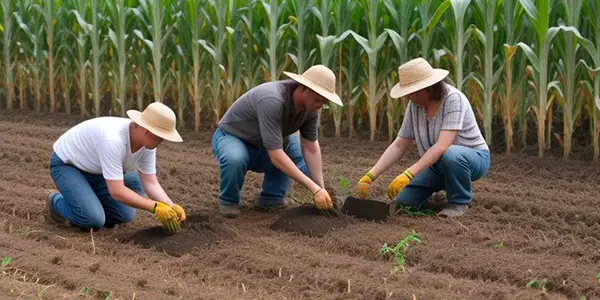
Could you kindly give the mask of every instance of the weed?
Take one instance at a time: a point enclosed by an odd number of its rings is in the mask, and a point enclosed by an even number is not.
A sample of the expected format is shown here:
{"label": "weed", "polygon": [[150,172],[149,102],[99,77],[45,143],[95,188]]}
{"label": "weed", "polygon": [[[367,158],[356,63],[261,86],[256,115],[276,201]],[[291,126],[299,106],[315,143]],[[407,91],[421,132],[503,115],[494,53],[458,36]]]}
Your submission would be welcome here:
{"label": "weed", "polygon": [[399,204],[396,206],[406,215],[411,217],[426,216],[435,216],[436,213],[432,210],[426,209],[421,210],[410,206]]}
{"label": "weed", "polygon": [[111,299],[111,295],[112,293],[108,291],[103,291],[103,294],[104,300],[109,300]]}
{"label": "weed", "polygon": [[413,229],[410,234],[406,236],[399,242],[393,247],[389,247],[387,243],[382,246],[381,251],[384,254],[394,254],[396,261],[396,266],[395,271],[401,269],[403,273],[404,271],[405,256],[405,252],[410,246],[410,242],[422,243],[421,238],[417,235]]}
{"label": "weed", "polygon": [[494,244],[494,248],[501,249],[504,247],[503,244],[504,243],[500,241],[500,242],[495,245]]}
{"label": "weed", "polygon": [[349,183],[347,179],[342,175],[341,174],[339,185],[340,183],[340,188],[343,194],[346,194],[348,190]]}
{"label": "weed", "polygon": [[84,287],[81,291],[83,293],[87,295],[91,295],[91,291],[88,287]]}
{"label": "weed", "polygon": [[530,288],[545,290],[545,286],[548,280],[545,278],[541,279],[534,279],[528,282],[526,286]]}
{"label": "weed", "polygon": [[599,272],[596,276],[597,283],[600,285],[600,274]]}
{"label": "weed", "polygon": [[0,263],[0,266],[4,267],[10,264],[11,260],[11,258],[9,257],[5,257],[5,259],[4,257]]}

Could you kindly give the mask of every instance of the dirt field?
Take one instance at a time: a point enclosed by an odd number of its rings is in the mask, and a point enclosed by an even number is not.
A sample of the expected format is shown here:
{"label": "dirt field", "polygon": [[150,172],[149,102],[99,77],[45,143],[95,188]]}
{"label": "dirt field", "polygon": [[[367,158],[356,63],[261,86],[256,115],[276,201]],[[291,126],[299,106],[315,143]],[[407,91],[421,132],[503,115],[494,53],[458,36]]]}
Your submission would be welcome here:
{"label": "dirt field", "polygon": [[[475,183],[475,202],[465,216],[451,220],[432,217],[411,217],[400,214],[385,222],[369,222],[352,219],[342,222],[317,215],[296,221],[330,230],[326,233],[312,236],[273,230],[273,226],[286,211],[260,212],[251,208],[260,190],[262,175],[249,173],[243,192],[244,209],[241,217],[233,220],[217,218],[218,171],[210,149],[210,133],[196,134],[184,132],[184,144],[162,144],[158,153],[160,177],[167,192],[187,210],[190,220],[177,236],[165,236],[154,228],[157,224],[149,213],[140,210],[132,223],[113,229],[104,229],[93,233],[93,243],[90,232],[47,224],[44,219],[47,190],[54,187],[47,168],[53,141],[78,120],[71,118],[34,117],[30,114],[1,112],[0,117],[0,212],[0,258],[10,257],[12,262],[0,268],[0,299],[134,299],[578,299],[583,295],[589,299],[600,298],[600,285],[596,277],[600,270],[600,167],[587,162],[565,162],[551,158],[541,160],[531,156],[493,154],[491,168],[487,177]],[[339,184],[339,176],[347,178],[352,192],[355,183],[385,149],[387,143],[325,138],[321,141],[326,179],[339,198],[345,198]],[[393,273],[395,261],[379,251],[384,243],[395,244],[414,229],[424,242],[406,250],[406,271]],[[377,181],[375,198],[384,199],[386,185],[416,158],[411,155]],[[295,203],[306,201],[308,192],[293,185],[288,199]],[[545,282],[543,288],[527,287],[529,281]]]}

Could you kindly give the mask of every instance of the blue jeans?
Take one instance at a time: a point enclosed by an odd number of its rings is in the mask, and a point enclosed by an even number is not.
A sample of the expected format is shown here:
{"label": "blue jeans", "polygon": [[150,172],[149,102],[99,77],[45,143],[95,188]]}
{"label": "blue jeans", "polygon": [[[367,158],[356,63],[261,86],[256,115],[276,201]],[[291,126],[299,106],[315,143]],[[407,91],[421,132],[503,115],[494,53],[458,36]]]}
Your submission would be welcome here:
{"label": "blue jeans", "polygon": [[477,180],[485,176],[490,165],[490,153],[485,150],[477,150],[462,146],[452,145],[445,152],[442,156],[435,164],[419,173],[415,177],[399,194],[396,198],[396,203],[410,206],[420,208],[433,193],[442,190],[446,191],[447,199],[449,204],[469,204],[473,199],[472,186],[472,182]]}
{"label": "blue jeans", "polygon": [[[91,228],[98,229],[104,227],[112,227],[116,224],[125,223],[132,221],[136,213],[135,209],[120,202],[112,198],[110,194],[105,180],[102,175],[88,173],[63,162],[56,153],[53,153],[50,159],[50,173],[53,180],[59,191],[52,199],[52,203],[54,210],[73,225],[80,228]],[[124,174],[124,184],[129,188],[141,195],[145,194],[140,181],[136,172],[128,172]]]}
{"label": "blue jeans", "polygon": [[[264,147],[257,147],[242,140],[233,135],[227,133],[219,128],[217,128],[212,137],[212,150],[217,162],[220,172],[220,191],[219,198],[220,204],[230,206],[240,204],[240,194],[246,173],[249,170],[259,173],[264,173],[262,188],[258,202],[259,205],[269,206],[282,204],[288,188],[290,181],[289,177],[272,164],[267,151]],[[283,148],[285,152],[302,172],[309,177],[308,170],[302,155],[300,146],[299,137],[295,135],[290,135]]]}

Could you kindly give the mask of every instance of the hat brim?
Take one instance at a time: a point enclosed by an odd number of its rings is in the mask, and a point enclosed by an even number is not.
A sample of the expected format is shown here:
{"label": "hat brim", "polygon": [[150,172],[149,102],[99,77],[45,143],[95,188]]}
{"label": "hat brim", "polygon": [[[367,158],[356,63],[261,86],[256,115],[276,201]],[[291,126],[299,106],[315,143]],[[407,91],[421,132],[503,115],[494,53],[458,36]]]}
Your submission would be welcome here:
{"label": "hat brim", "polygon": [[433,74],[429,77],[425,79],[406,86],[401,86],[398,82],[391,90],[389,95],[393,98],[400,98],[420,90],[428,87],[441,81],[448,76],[449,72],[448,70],[438,69],[434,69]]}
{"label": "hat brim", "polygon": [[140,111],[134,110],[128,110],[127,113],[128,117],[134,122],[140,126],[146,129],[155,135],[165,140],[172,142],[181,142],[183,141],[179,133],[175,130],[166,130],[162,128],[156,126],[149,122],[145,119]]}
{"label": "hat brim", "polygon": [[333,93],[322,87],[318,84],[300,75],[284,71],[283,73],[295,81],[309,88],[320,95],[324,97],[328,100],[340,106],[344,106],[340,98],[337,94]]}

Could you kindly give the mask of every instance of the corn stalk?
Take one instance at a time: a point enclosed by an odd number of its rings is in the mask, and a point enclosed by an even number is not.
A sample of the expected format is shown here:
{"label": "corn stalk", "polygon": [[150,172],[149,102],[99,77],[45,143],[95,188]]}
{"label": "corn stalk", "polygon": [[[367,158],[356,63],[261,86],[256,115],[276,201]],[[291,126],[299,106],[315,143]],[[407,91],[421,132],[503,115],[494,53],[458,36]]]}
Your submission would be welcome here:
{"label": "corn stalk", "polygon": [[548,101],[548,72],[549,74],[548,59],[551,42],[560,30],[576,32],[578,33],[576,28],[563,26],[553,27],[549,27],[550,19],[550,14],[555,2],[554,0],[536,0],[535,3],[531,0],[519,0],[529,17],[537,37],[536,53],[527,44],[520,42],[517,44],[524,52],[529,60],[532,69],[532,73],[537,91],[538,100],[537,107],[533,107],[533,110],[536,114],[537,118],[538,140],[538,156],[542,158],[546,147],[546,121],[547,115],[551,102]]}
{"label": "corn stalk", "polygon": [[184,48],[188,54],[191,52],[192,71],[191,78],[192,82],[189,89],[194,108],[194,130],[198,133],[200,126],[200,114],[202,110],[201,93],[201,82],[200,67],[201,57],[199,40],[200,41],[202,25],[202,14],[201,9],[202,5],[205,5],[205,1],[197,0],[188,0],[183,7],[183,16],[179,21],[179,31],[184,44],[188,46]]}
{"label": "corn stalk", "polygon": [[378,82],[377,64],[379,51],[385,44],[388,32],[384,31],[381,34],[377,35],[379,19],[379,0],[361,0],[360,3],[366,16],[367,30],[367,35],[368,39],[361,36],[357,33],[353,31],[351,33],[355,40],[360,44],[367,54],[368,60],[368,89],[366,93],[367,99],[369,117],[370,141],[374,141],[377,124],[377,106],[385,91],[379,89]]}
{"label": "corn stalk", "polygon": [[50,112],[52,113],[56,112],[55,84],[54,59],[54,30],[58,17],[58,8],[61,4],[60,1],[52,0],[44,0],[39,2],[42,2],[45,28],[46,32],[46,40],[48,47],[48,76],[49,84],[50,106]]}
{"label": "corn stalk", "polygon": [[13,21],[11,13],[14,9],[14,0],[3,0],[1,4],[3,13],[3,49],[5,85],[6,105],[7,109],[13,109],[13,102],[15,85],[13,76],[15,63],[11,61],[11,45],[13,45],[12,35],[13,31],[12,27]]}
{"label": "corn stalk", "polygon": [[593,41],[586,39],[581,40],[582,45],[591,58],[593,65],[590,66],[583,62],[587,66],[588,72],[593,81],[593,100],[591,105],[588,105],[588,111],[590,115],[590,123],[591,121],[590,131],[594,152],[593,161],[597,163],[600,158],[600,145],[599,141],[600,129],[600,49],[600,18],[598,18],[600,11],[600,1],[596,0],[592,0],[590,1],[585,1],[585,7],[584,12],[589,19],[588,28],[590,29]]}
{"label": "corn stalk", "polygon": [[165,51],[166,45],[172,30],[171,16],[171,6],[160,0],[139,0],[140,6],[131,10],[142,23],[145,28],[149,28],[151,40],[145,38],[143,32],[137,29],[132,32],[145,44],[152,54],[152,63],[153,93],[155,102],[162,102],[162,97],[164,93],[163,88],[164,84],[162,60],[166,53]]}
{"label": "corn stalk", "polygon": [[125,116],[127,100],[126,101],[127,78],[126,74],[127,58],[127,41],[128,37],[126,23],[127,17],[131,12],[131,8],[126,8],[124,0],[116,0],[116,3],[112,3],[111,1],[107,2],[107,10],[111,19],[112,28],[109,27],[108,32],[108,38],[112,43],[116,50],[117,63],[118,69],[118,96],[117,101],[120,105],[121,116]]}
{"label": "corn stalk", "polygon": [[100,100],[101,102],[100,93],[101,76],[100,72],[101,70],[100,57],[104,51],[106,44],[100,45],[101,25],[99,24],[100,14],[98,10],[98,0],[91,0],[92,16],[91,15],[92,21],[90,31],[89,33],[90,35],[92,47],[92,65],[93,83],[92,96],[94,104],[94,108],[95,116],[98,117],[100,116]]}
{"label": "corn stalk", "polygon": [[79,74],[78,86],[79,90],[79,95],[80,113],[82,117],[87,115],[86,105],[87,93],[86,72],[89,62],[87,55],[88,52],[87,47],[88,36],[93,28],[93,26],[85,21],[88,0],[72,0],[69,5],[76,8],[69,11],[75,17],[77,23],[73,25],[73,30],[76,37],[77,60],[76,65],[77,71]]}
{"label": "corn stalk", "polygon": [[263,26],[261,28],[268,44],[266,51],[268,58],[268,62],[263,59],[262,62],[264,67],[269,70],[269,81],[278,81],[280,72],[277,52],[278,46],[283,35],[289,24],[285,23],[279,26],[285,1],[277,0],[271,0],[269,5],[265,0],[261,0],[262,5],[265,13],[264,17],[268,26],[268,31]]}
{"label": "corn stalk", "polygon": [[[30,0],[19,1],[17,9],[13,14],[21,32],[25,36],[20,36],[19,39],[24,46],[25,52],[25,56],[27,57],[28,65],[32,78],[32,83],[34,91],[34,104],[36,113],[40,113],[42,109],[42,95],[41,90],[42,78],[41,69],[44,61],[43,44],[44,35],[43,20],[43,16],[38,6]],[[27,18],[23,20],[22,16]]]}
{"label": "corn stalk", "polygon": [[296,66],[298,73],[302,73],[305,71],[307,63],[314,52],[314,50],[309,50],[307,55],[306,46],[310,46],[310,41],[313,39],[306,39],[307,29],[310,23],[310,12],[314,7],[315,0],[306,0],[302,1],[290,1],[294,16],[289,17],[292,19],[292,25],[289,27],[296,37],[297,55],[289,54]]}
{"label": "corn stalk", "polygon": [[496,0],[477,0],[475,1],[480,12],[483,16],[484,24],[484,32],[482,32],[477,28],[474,29],[479,39],[482,43],[484,47],[484,79],[483,88],[484,92],[483,111],[483,115],[485,139],[490,146],[493,140],[492,136],[493,102],[494,86],[497,86],[502,69],[494,70],[494,63],[495,59],[494,50],[494,28],[495,24],[497,7],[500,2]]}

